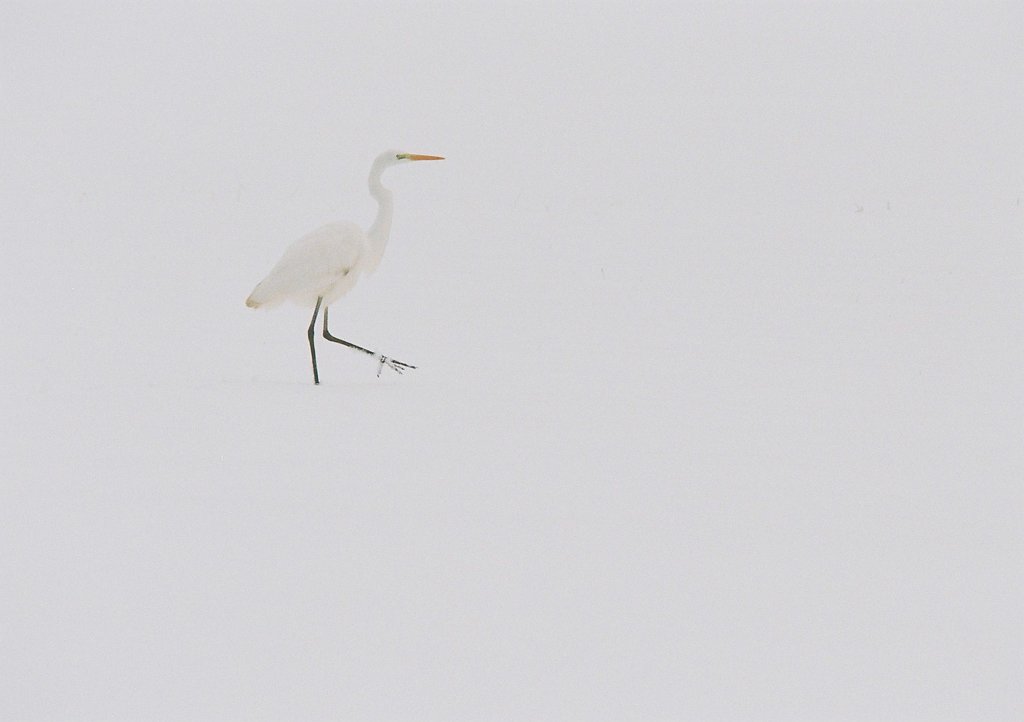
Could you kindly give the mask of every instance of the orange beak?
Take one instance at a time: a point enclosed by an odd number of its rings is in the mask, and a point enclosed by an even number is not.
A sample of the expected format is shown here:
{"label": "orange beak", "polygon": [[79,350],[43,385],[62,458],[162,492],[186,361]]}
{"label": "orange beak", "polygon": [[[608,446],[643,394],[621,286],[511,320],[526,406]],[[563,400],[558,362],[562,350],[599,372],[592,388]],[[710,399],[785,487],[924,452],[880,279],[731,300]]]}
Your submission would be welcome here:
{"label": "orange beak", "polygon": [[444,157],[430,155],[410,154],[408,156],[410,160],[415,161],[440,160],[444,160]]}

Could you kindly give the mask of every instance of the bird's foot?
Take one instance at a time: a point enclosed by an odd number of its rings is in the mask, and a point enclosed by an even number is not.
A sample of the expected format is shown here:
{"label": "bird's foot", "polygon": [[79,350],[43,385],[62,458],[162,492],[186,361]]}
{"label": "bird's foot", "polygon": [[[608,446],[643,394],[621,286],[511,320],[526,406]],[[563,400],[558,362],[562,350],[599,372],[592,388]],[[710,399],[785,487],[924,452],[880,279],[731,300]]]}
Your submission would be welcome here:
{"label": "bird's foot", "polygon": [[416,369],[417,367],[379,354],[377,357],[379,363],[377,375],[379,378],[385,365],[389,367],[400,374],[407,370]]}

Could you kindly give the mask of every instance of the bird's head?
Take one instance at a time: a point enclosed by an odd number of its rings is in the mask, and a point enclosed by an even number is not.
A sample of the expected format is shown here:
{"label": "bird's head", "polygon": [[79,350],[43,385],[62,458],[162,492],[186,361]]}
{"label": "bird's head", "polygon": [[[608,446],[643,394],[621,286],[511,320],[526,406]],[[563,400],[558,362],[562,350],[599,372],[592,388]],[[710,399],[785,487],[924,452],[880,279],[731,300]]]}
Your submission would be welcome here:
{"label": "bird's head", "polygon": [[378,157],[377,162],[384,166],[390,166],[414,161],[441,160],[445,158],[438,156],[409,153],[398,150],[387,150]]}

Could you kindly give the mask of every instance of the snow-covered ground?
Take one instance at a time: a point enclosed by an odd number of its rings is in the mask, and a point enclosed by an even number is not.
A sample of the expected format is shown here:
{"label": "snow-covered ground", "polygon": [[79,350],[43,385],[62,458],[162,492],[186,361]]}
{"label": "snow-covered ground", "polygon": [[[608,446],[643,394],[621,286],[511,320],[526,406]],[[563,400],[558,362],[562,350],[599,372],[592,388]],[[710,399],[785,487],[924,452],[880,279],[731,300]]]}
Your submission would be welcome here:
{"label": "snow-covered ground", "polygon": [[[1024,718],[1022,421],[1024,181],[1022,5],[844,4],[577,5],[161,5],[0,3],[0,321],[0,720],[1014,720]],[[389,146],[449,158],[390,170],[384,182],[396,192],[395,230],[381,269],[332,309],[334,333],[421,367],[400,378],[347,349],[320,343],[321,387],[311,385],[304,308],[251,312],[242,302],[291,240],[331,219],[372,220],[365,179],[372,157]]]}

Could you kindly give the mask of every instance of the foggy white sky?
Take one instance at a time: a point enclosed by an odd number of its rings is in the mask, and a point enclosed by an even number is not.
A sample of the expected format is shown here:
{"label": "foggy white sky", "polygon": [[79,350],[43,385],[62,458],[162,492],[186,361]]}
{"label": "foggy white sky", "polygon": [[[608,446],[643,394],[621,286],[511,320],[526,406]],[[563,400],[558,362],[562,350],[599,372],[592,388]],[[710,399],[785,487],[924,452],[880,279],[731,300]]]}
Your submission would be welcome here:
{"label": "foggy white sky", "polygon": [[[1021,383],[1024,6],[1019,3],[265,3],[0,3],[0,196],[3,435],[0,439],[0,719],[721,719],[1020,719],[1024,713],[1021,569]],[[372,220],[365,176],[374,155],[390,146],[448,158],[388,172],[397,203],[393,236],[381,268],[331,311],[336,333],[421,366],[414,376],[378,381],[361,359],[323,350],[321,390],[309,386],[305,308],[254,314],[242,302],[290,241],[330,219]]]}

